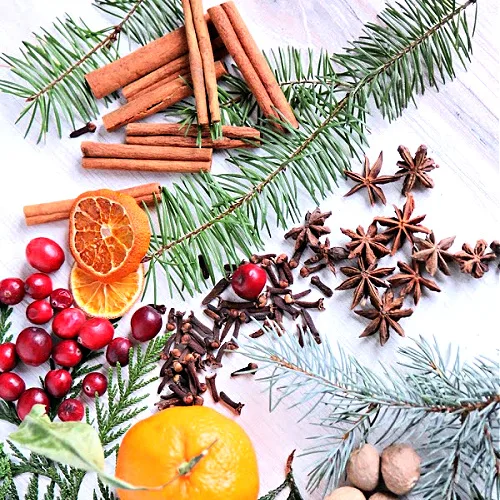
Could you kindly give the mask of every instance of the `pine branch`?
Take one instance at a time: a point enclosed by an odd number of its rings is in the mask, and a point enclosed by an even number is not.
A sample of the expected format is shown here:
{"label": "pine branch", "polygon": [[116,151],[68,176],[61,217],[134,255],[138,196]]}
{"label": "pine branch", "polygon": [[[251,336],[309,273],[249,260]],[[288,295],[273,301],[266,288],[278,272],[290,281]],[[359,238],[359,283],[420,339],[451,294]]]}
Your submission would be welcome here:
{"label": "pine branch", "polygon": [[98,31],[91,30],[82,19],[79,23],[69,16],[53,23],[51,32],[42,28],[41,34],[35,34],[35,43],[24,42],[20,57],[11,56],[4,54],[0,57],[10,68],[13,74],[23,82],[0,80],[0,92],[10,94],[24,99],[28,104],[21,112],[17,122],[27,116],[28,121],[26,135],[30,132],[35,122],[39,122],[38,142],[43,139],[49,130],[51,122],[55,122],[58,135],[62,135],[63,121],[67,121],[75,129],[77,119],[86,122],[98,117],[97,103],[84,79],[85,74],[118,58],[118,52],[112,47],[123,32],[139,43],[146,43],[179,26],[182,21],[178,0],[96,0],[97,7],[119,19],[117,24]]}
{"label": "pine branch", "polygon": [[[359,154],[366,142],[365,131],[368,98],[372,96],[396,117],[409,102],[408,96],[423,92],[420,79],[414,78],[405,88],[407,98],[396,100],[396,93],[401,86],[399,73],[425,67],[429,73],[434,61],[437,69],[447,66],[450,79],[454,74],[451,70],[453,52],[463,61],[463,51],[470,51],[470,37],[464,11],[475,2],[471,0],[460,6],[451,1],[427,0],[418,4],[407,0],[397,5],[405,14],[401,16],[395,8],[388,6],[380,16],[385,26],[366,25],[366,35],[353,44],[354,48],[344,56],[320,54],[317,64],[311,51],[305,58],[295,49],[282,50],[271,56],[279,80],[288,86],[287,92],[296,109],[302,124],[302,130],[289,129],[284,137],[267,124],[260,127],[263,135],[262,152],[243,151],[229,158],[238,169],[238,173],[203,177],[209,186],[206,190],[192,182],[190,195],[195,201],[182,206],[180,211],[167,198],[175,198],[179,185],[170,192],[164,189],[164,197],[158,211],[159,227],[167,226],[175,219],[176,231],[166,233],[166,237],[154,229],[155,236],[146,260],[150,265],[148,276],[151,280],[155,263],[160,264],[176,287],[189,293],[199,289],[200,271],[194,249],[205,257],[205,261],[218,263],[221,247],[224,252],[238,243],[232,222],[235,217],[240,221],[239,238],[245,240],[244,254],[248,255],[247,246],[264,227],[270,234],[269,221],[270,211],[277,218],[278,226],[283,227],[298,216],[297,202],[299,185],[316,203],[334,188],[337,174],[349,168],[350,158]],[[379,45],[382,38],[385,43],[376,55],[362,53],[363,44]],[[217,198],[216,204],[207,207],[205,201],[214,191],[226,193],[224,199]],[[331,59],[344,66],[342,72],[336,74]],[[392,44],[394,30],[401,34],[396,43]],[[203,203],[203,210],[197,214],[196,203]],[[354,70],[356,57],[360,59],[356,74]],[[434,86],[437,82],[429,76],[429,83]],[[208,251],[201,251],[201,240]],[[179,283],[171,277],[177,276]]]}
{"label": "pine branch", "polygon": [[321,458],[310,474],[308,488],[313,490],[323,482],[327,490],[336,485],[342,478],[351,451],[357,443],[372,439],[396,441],[401,438],[418,444],[424,459],[421,478],[415,490],[425,500],[436,498],[472,498],[473,485],[480,486],[486,499],[499,493],[498,486],[500,479],[498,470],[499,458],[500,372],[498,363],[480,357],[470,363],[461,363],[458,352],[453,359],[445,359],[437,345],[431,345],[422,338],[412,347],[400,349],[400,368],[387,368],[382,366],[376,371],[366,367],[340,349],[336,353],[325,343],[319,346],[310,340],[302,350],[291,334],[273,339],[271,346],[252,342],[243,348],[243,353],[252,359],[257,360],[263,369],[272,368],[272,374],[260,378],[270,384],[270,410],[294,394],[297,406],[316,398],[314,409],[320,401],[329,413],[319,421],[319,425],[328,429],[328,433],[313,437],[319,444],[310,448],[306,453],[319,454]]}
{"label": "pine branch", "polygon": [[12,341],[13,336],[8,334],[12,324],[9,319],[13,311],[13,308],[6,305],[0,302],[0,344]]}

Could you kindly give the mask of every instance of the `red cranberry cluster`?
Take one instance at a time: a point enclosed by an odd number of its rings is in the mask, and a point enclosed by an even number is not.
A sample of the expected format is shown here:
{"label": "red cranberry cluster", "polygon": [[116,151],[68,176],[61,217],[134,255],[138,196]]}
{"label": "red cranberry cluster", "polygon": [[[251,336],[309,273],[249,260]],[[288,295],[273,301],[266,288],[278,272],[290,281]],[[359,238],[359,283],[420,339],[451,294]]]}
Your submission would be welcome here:
{"label": "red cranberry cluster", "polygon": [[[17,414],[22,421],[35,404],[44,404],[49,409],[52,399],[58,400],[67,396],[71,389],[73,381],[72,376],[68,369],[74,367],[83,360],[83,349],[98,350],[107,346],[106,357],[111,367],[119,363],[123,366],[127,365],[132,344],[128,339],[121,337],[114,338],[114,327],[109,320],[101,318],[87,318],[82,310],[73,306],[73,296],[69,290],[61,288],[53,289],[52,280],[48,274],[59,269],[65,260],[64,252],[56,242],[47,238],[36,238],[27,245],[26,254],[28,263],[40,272],[32,273],[24,282],[19,278],[6,278],[0,282],[0,302],[10,306],[20,303],[27,294],[34,300],[26,308],[27,319],[35,325],[42,325],[52,320],[53,338],[44,328],[31,326],[24,329],[19,333],[15,344],[11,342],[0,344],[0,398],[9,401],[17,401]],[[142,342],[152,339],[161,330],[162,320],[160,313],[152,306],[144,306],[136,311],[131,319],[132,334],[135,339]],[[45,375],[44,388],[26,388],[24,380],[17,374],[12,372],[19,360],[26,365],[37,367],[49,360],[63,368],[52,369]],[[58,416],[63,421],[80,421],[84,415],[84,407],[81,401],[70,397],[58,405]],[[107,391],[107,379],[102,373],[92,372],[84,377],[82,387],[84,393],[90,397],[101,396]]]}

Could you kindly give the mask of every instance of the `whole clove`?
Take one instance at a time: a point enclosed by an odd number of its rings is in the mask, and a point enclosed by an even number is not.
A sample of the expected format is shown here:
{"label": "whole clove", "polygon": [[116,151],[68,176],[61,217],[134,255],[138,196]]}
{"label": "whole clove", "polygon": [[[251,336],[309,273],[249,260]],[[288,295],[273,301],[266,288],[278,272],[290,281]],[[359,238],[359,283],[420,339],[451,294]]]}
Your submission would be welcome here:
{"label": "whole clove", "polygon": [[235,322],[233,332],[233,338],[236,339],[238,338],[242,323],[240,319],[238,318]]}
{"label": "whole clove", "polygon": [[213,373],[215,374],[209,375],[208,374],[205,378],[206,384],[214,402],[218,403],[220,399],[218,391],[216,385],[215,381],[217,374]]}
{"label": "whole clove", "polygon": [[87,133],[93,133],[97,130],[95,129],[97,128],[95,124],[91,122],[87,122],[84,126],[71,132],[69,135],[70,138],[77,138]]}
{"label": "whole clove", "polygon": [[189,405],[193,403],[194,399],[194,397],[192,393],[188,392],[183,389],[177,384],[173,383],[168,386],[171,391],[177,396],[187,405]]}
{"label": "whole clove", "polygon": [[210,278],[210,271],[209,271],[207,263],[203,254],[199,254],[198,257],[198,261],[202,275],[202,277],[206,280]]}
{"label": "whole clove", "polygon": [[298,342],[300,346],[300,347],[304,347],[304,342],[303,329],[301,325],[299,324],[297,324]]}
{"label": "whole clove", "polygon": [[229,279],[223,278],[218,282],[217,282],[213,288],[205,297],[202,301],[202,305],[206,305],[216,298],[217,298],[229,287],[230,283]]}
{"label": "whole clove", "polygon": [[231,329],[235,321],[235,318],[231,317],[229,317],[222,331],[220,340],[221,344]]}
{"label": "whole clove", "polygon": [[254,254],[250,257],[250,262],[257,264],[261,263],[264,259],[268,259],[268,260],[273,258],[277,256],[276,255],[275,253],[270,253],[268,254],[264,254],[260,255]]}
{"label": "whole clove", "polygon": [[321,340],[319,332],[316,327],[313,321],[311,316],[306,309],[302,309],[301,312],[304,322],[304,323],[309,331],[312,335],[314,339],[317,344],[321,344]]}
{"label": "whole clove", "polygon": [[319,271],[327,267],[327,263],[320,263],[315,266],[308,267],[306,266],[302,267],[300,271],[300,275],[305,278],[306,277],[307,277],[311,274]]}
{"label": "whole clove", "polygon": [[194,329],[200,333],[205,336],[213,336],[213,331],[205,325],[195,316],[193,312],[191,312],[188,319]]}
{"label": "whole clove", "polygon": [[300,310],[297,309],[290,304],[287,304],[284,299],[280,296],[275,296],[274,299],[274,303],[277,307],[278,308],[285,312],[286,312],[291,315],[293,319],[296,319],[300,314]]}
{"label": "whole clove", "polygon": [[267,287],[267,292],[271,295],[284,295],[292,293],[290,292],[292,291],[288,288],[283,288],[277,287],[279,288],[271,287]]}
{"label": "whole clove", "polygon": [[219,364],[221,363],[222,358],[225,353],[226,349],[228,345],[228,342],[226,342],[222,344],[215,358],[215,362]]}
{"label": "whole clove", "polygon": [[300,263],[303,254],[307,247],[307,245],[305,241],[302,245],[295,249],[294,253],[289,261],[289,268],[294,269],[298,267]]}
{"label": "whole clove", "polygon": [[207,308],[208,309],[204,309],[203,312],[206,316],[210,318],[215,322],[219,323],[222,319],[218,312],[215,311]]}
{"label": "whole clove", "polygon": [[313,276],[311,279],[311,285],[313,285],[317,287],[326,297],[331,297],[333,294],[333,290],[327,285],[317,276]]}
{"label": "whole clove", "polygon": [[221,300],[219,304],[219,308],[242,310],[254,308],[256,307],[256,303],[252,301],[239,302],[235,301]]}
{"label": "whole clove", "polygon": [[263,329],[258,329],[258,330],[250,334],[249,337],[255,339],[260,337],[264,335],[264,333],[265,333]]}
{"label": "whole clove", "polygon": [[231,377],[240,376],[238,375],[252,374],[252,375],[257,371],[258,367],[259,366],[255,363],[250,362],[247,366],[242,368],[235,371],[230,374]]}
{"label": "whole clove", "polygon": [[291,296],[293,300],[299,300],[306,296],[310,294],[312,290],[310,289],[308,289],[296,294],[292,294]]}
{"label": "whole clove", "polygon": [[223,391],[221,391],[220,394],[220,400],[230,407],[239,415],[241,415],[242,410],[245,405],[243,403],[239,402],[238,403],[234,401]]}
{"label": "whole clove", "polygon": [[318,300],[310,302],[308,301],[294,301],[294,304],[300,307],[307,309],[316,309],[320,311],[321,311],[325,310],[324,305],[324,300],[323,298],[319,298]]}
{"label": "whole clove", "polygon": [[284,288],[280,286],[279,280],[274,271],[272,267],[272,263],[271,260],[267,259],[263,259],[261,263],[261,267],[265,270],[273,286],[273,287],[278,288]]}
{"label": "whole clove", "polygon": [[167,331],[171,332],[175,330],[176,326],[175,315],[175,309],[171,308],[169,311],[167,319],[166,331]]}
{"label": "whole clove", "polygon": [[188,379],[193,383],[196,389],[196,391],[192,391],[192,392],[197,394],[197,393],[201,392],[200,382],[197,374],[194,360],[190,360],[186,365],[188,375]]}

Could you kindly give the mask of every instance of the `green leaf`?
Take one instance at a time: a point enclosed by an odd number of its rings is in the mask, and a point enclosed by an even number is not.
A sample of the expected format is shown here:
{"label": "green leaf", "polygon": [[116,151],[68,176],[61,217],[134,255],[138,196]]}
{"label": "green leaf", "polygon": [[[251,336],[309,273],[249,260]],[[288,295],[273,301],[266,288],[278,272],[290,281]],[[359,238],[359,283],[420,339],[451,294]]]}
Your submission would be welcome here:
{"label": "green leaf", "polygon": [[9,439],[33,452],[44,456],[52,460],[84,470],[100,472],[104,470],[104,452],[98,434],[90,425],[80,422],[73,422],[53,423],[46,414],[44,405],[35,405],[16,431],[10,434]]}

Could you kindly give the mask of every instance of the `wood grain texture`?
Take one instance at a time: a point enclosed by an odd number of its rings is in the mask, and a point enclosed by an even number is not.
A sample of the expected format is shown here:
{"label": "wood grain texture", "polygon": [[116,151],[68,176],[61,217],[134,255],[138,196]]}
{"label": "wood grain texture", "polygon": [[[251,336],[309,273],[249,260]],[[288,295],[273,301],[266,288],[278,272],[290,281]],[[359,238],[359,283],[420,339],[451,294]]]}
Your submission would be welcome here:
{"label": "wood grain texture", "polygon": [[[431,90],[416,99],[418,108],[411,106],[401,119],[389,124],[376,112],[369,118],[370,146],[366,153],[373,161],[383,149],[385,161],[382,174],[395,172],[398,144],[406,144],[413,152],[422,142],[441,167],[432,173],[436,185],[433,190],[416,192],[416,213],[427,213],[426,225],[434,228],[438,238],[457,235],[456,249],[463,242],[483,238],[489,241],[500,237],[500,180],[498,160],[498,1],[480,0],[473,58],[467,70],[457,69],[457,79],[439,91]],[[74,197],[84,190],[102,187],[121,188],[161,179],[156,173],[86,171],[80,168],[80,140],[58,139],[52,134],[45,145],[36,145],[33,139],[23,139],[24,124],[13,125],[23,103],[11,97],[0,95],[0,136],[2,140],[2,172],[0,204],[0,276],[27,275],[31,272],[24,260],[24,246],[32,237],[44,235],[64,243],[67,237],[67,227],[64,221],[40,227],[25,228],[23,219],[22,205]],[[239,0],[237,4],[258,44],[265,49],[292,44],[304,48],[309,46],[337,51],[362,33],[363,22],[374,22],[383,5],[382,0]],[[492,355],[498,346],[498,271],[492,270],[480,281],[460,275],[448,280],[437,278],[443,292],[424,297],[413,316],[402,323],[409,338],[436,336],[441,345],[461,345],[465,357],[480,353]],[[228,357],[228,364],[218,377],[218,384],[231,396],[247,403],[241,417],[235,417],[219,405],[217,409],[240,422],[254,442],[259,459],[262,494],[279,485],[283,478],[283,466],[290,451],[297,447],[298,454],[310,445],[306,437],[319,432],[306,421],[298,422],[303,410],[281,407],[268,414],[268,398],[263,386],[249,377],[229,378],[230,371],[246,364],[241,357],[234,354]],[[318,324],[325,337],[356,355],[359,360],[373,367],[380,361],[389,366],[397,361],[396,347],[409,344],[409,339],[392,338],[382,350],[374,339],[357,339],[365,323],[349,311],[350,293],[336,292],[331,300],[325,301],[327,310],[318,316]],[[4,52],[15,53],[22,40],[30,39],[31,32],[49,24],[68,9],[67,1],[1,0],[0,46]],[[372,208],[362,196],[343,198],[350,185],[340,179],[338,190],[320,205],[334,212],[329,224],[333,230],[331,240],[340,245],[346,241],[337,228],[367,225],[375,215],[392,213],[391,203],[401,205],[403,200],[396,186],[390,185],[385,188],[389,206]],[[87,0],[71,6],[71,13],[82,17],[95,27],[106,23]],[[314,457],[297,457],[295,467],[302,488]],[[113,143],[123,141],[123,132],[107,134],[100,122],[98,132],[87,139]],[[66,286],[71,263],[70,258],[53,277],[55,286]],[[224,154],[215,154],[212,172],[234,172],[234,167],[224,161]],[[276,231],[267,249],[289,251],[290,246],[281,242],[282,232]],[[13,320],[15,333],[26,327],[23,306],[17,308]],[[199,298],[184,302],[178,297],[166,304],[199,310]],[[23,369],[28,387],[37,386],[40,371]],[[91,498],[91,480],[82,489],[82,500]],[[314,207],[301,193],[299,202],[304,211]],[[128,335],[128,315],[121,323],[118,334]],[[333,288],[339,284],[340,278],[326,275],[324,279]],[[14,429],[0,422],[0,438]],[[177,177],[162,175],[161,182],[168,186]],[[156,398],[153,390],[147,402],[151,408]],[[318,492],[305,497],[315,500],[322,498]],[[0,78],[6,77],[7,69],[0,66]],[[353,170],[361,170],[361,163],[353,161]],[[206,8],[219,2],[205,1]],[[307,279],[297,284],[307,286]]]}

